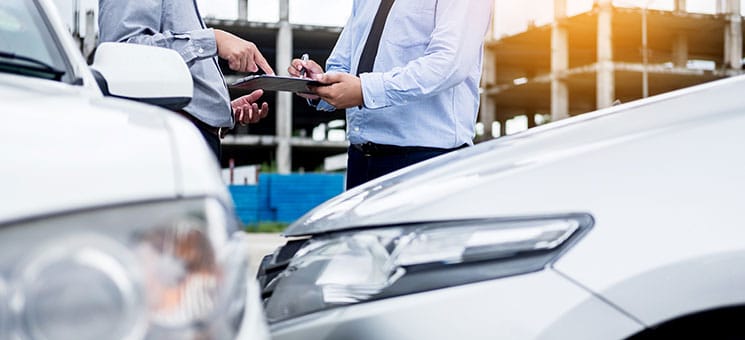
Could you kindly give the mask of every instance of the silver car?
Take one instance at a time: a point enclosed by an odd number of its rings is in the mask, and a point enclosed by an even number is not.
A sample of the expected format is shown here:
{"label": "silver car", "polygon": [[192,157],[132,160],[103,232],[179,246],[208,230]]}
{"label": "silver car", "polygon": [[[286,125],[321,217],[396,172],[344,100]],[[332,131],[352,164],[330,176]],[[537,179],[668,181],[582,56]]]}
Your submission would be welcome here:
{"label": "silver car", "polygon": [[745,317],[745,156],[745,77],[735,77],[586,114],[478,145],[401,170],[340,195],[302,217],[285,232],[290,242],[265,259],[259,274],[273,339],[617,339],[744,338],[741,318]]}
{"label": "silver car", "polygon": [[0,339],[50,340],[55,339],[268,339],[256,283],[248,277],[246,241],[237,229],[232,201],[220,177],[217,163],[197,130],[185,119],[158,107],[110,97],[121,97],[173,107],[183,106],[191,99],[192,81],[184,62],[174,51],[144,46],[110,44],[99,47],[93,72],[86,64],[48,0],[3,0],[0,4],[0,200]]}

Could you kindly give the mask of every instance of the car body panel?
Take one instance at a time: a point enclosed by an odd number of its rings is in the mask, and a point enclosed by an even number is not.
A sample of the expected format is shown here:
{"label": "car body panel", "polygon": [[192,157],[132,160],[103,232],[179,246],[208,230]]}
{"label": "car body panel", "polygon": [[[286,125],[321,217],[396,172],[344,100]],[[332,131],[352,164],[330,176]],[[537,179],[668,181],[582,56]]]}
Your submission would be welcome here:
{"label": "car body panel", "polygon": [[[614,169],[621,171],[634,164],[623,163],[624,154],[609,155],[609,151],[628,143],[648,143],[666,133],[675,133],[672,129],[704,124],[721,115],[735,115],[743,103],[727,99],[739,96],[745,89],[745,77],[736,77],[619,106],[549,124],[526,132],[485,143],[411,166],[344,193],[313,210],[291,225],[285,232],[285,236],[300,236],[363,227],[460,218],[476,218],[589,210],[585,199],[575,205],[562,199],[544,200],[537,196],[556,194],[565,196],[554,189],[571,183],[572,187],[591,187],[582,183],[593,169],[614,170],[595,157],[606,157],[619,160],[624,167]],[[572,164],[566,172],[559,171],[557,163]],[[585,162],[589,164],[585,171],[576,171],[584,167],[570,162]],[[605,178],[602,173],[586,179],[600,181]],[[544,167],[551,167],[548,174],[538,175]],[[469,204],[462,204],[462,197],[471,197]],[[531,182],[545,180],[542,187]],[[512,184],[525,179],[532,183]]]}
{"label": "car body panel", "polygon": [[[318,339],[434,339],[590,339],[623,337],[641,330],[642,326],[553,271],[547,270],[541,272],[411,295],[388,300],[365,303],[314,314],[301,318],[275,324],[271,327],[273,340]],[[604,328],[593,328],[588,323],[595,319],[603,321]],[[473,296],[479,296],[480,300],[474,300]]]}
{"label": "car body panel", "polygon": [[[241,241],[241,234],[227,235],[236,227],[232,218],[233,204],[226,187],[222,182],[216,160],[193,124],[179,115],[157,107],[103,96],[89,68],[60,18],[54,4],[48,0],[36,0],[29,4],[38,6],[48,30],[72,74],[70,83],[59,82],[4,73],[0,73],[0,98],[3,122],[0,126],[0,175],[3,201],[0,205],[0,226],[10,235],[14,227],[66,217],[81,219],[74,227],[59,232],[67,238],[48,237],[58,242],[87,240],[99,233],[106,236],[107,230],[89,219],[98,212],[168,202],[178,205],[192,200],[219,201],[203,207],[215,223],[206,227],[210,242],[215,246],[230,246]],[[261,309],[256,282],[247,279],[236,292],[236,305],[245,302],[238,339],[268,339],[268,329]],[[7,277],[0,277],[0,328],[4,331],[22,332],[22,317],[8,319],[7,292],[17,292],[22,287],[5,285]],[[37,238],[9,237],[5,241],[28,251],[45,246]],[[126,226],[132,222],[125,218],[111,220]],[[243,254],[233,246],[231,254]],[[66,277],[59,282],[75,282]],[[244,258],[230,257],[240,263]],[[143,214],[143,221],[153,217]],[[27,234],[32,235],[35,230],[29,229]],[[44,226],[54,228],[55,223]],[[18,294],[15,301],[22,301]]]}
{"label": "car body panel", "polygon": [[[173,198],[178,194],[176,184],[174,154],[163,112],[149,107],[131,105],[128,111],[123,103],[119,110],[101,105],[86,96],[86,92],[68,85],[21,77],[0,75],[0,99],[4,104],[3,121],[0,131],[6,141],[3,147],[3,163],[0,176],[11,179],[3,192],[14,200],[0,205],[0,220],[14,219],[42,211],[52,212],[83,206],[91,206],[139,200]],[[117,178],[124,169],[128,172],[126,178]],[[140,183],[131,183],[131,178],[137,178]]]}
{"label": "car body panel", "polygon": [[[441,301],[451,290],[466,291],[456,287],[345,307],[327,312],[342,323],[334,328],[364,329],[400,309],[415,315],[436,307],[425,304],[408,306],[403,300],[437,301],[447,305],[470,304],[471,311],[459,315],[454,327],[479,325],[472,313],[494,315],[513,314],[517,320],[532,323],[544,313],[555,313],[553,326],[535,323],[536,332],[500,334],[506,338],[534,339],[547,338],[581,338],[572,330],[583,317],[587,332],[605,328],[616,319],[592,312],[596,303],[626,316],[634,326],[617,333],[596,334],[594,338],[627,338],[642,329],[691,314],[734,306],[745,306],[745,273],[740,269],[745,257],[745,229],[740,208],[745,200],[745,158],[739,156],[745,143],[745,76],[738,76],[567,119],[442,156],[380,178],[336,197],[298,220],[285,232],[285,236],[326,235],[342,231],[436,221],[538,216],[572,213],[588,213],[595,219],[594,228],[554,263],[551,269],[598,299],[583,313],[574,314],[527,302],[534,315],[522,314],[523,305],[490,303],[493,296],[509,300],[504,291],[524,298],[555,289],[557,282],[503,289],[500,283],[523,280],[517,277],[483,282],[495,288],[461,296],[460,301]],[[301,334],[303,329],[316,329],[321,322],[313,321],[314,314],[293,321],[305,323],[284,329],[285,322],[272,326],[275,335]],[[564,299],[559,293],[544,297],[543,304],[550,307]],[[433,335],[412,322],[410,329],[416,337]],[[332,329],[318,331],[327,338],[337,338]],[[345,312],[365,310],[348,319]],[[572,309],[583,310],[575,300]],[[379,305],[377,312],[367,305]]]}

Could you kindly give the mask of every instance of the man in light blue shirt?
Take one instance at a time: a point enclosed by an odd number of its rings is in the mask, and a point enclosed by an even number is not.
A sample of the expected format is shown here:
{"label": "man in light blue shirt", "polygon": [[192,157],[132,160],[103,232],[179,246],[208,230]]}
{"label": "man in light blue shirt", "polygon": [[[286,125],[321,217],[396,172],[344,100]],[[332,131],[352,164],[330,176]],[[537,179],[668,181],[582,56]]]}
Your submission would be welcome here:
{"label": "man in light blue shirt", "polygon": [[189,67],[194,83],[194,92],[192,100],[180,113],[193,122],[217,157],[220,158],[220,140],[224,132],[233,127],[236,121],[241,124],[255,123],[268,114],[268,105],[264,102],[260,108],[257,103],[263,92],[259,90],[231,102],[226,84],[217,60],[218,56],[227,60],[231,69],[241,72],[255,72],[260,69],[272,75],[273,70],[254,44],[221,30],[207,28],[202,19],[195,0],[99,0],[99,32],[101,42],[125,42],[162,47],[172,49],[179,53]]}
{"label": "man in light blue shirt", "polygon": [[347,172],[347,189],[409,165],[473,143],[479,100],[479,84],[482,66],[483,44],[491,16],[494,0],[354,0],[352,13],[328,61],[326,72],[314,61],[293,60],[289,73],[295,76],[305,75],[327,85],[315,88],[316,96],[305,96],[310,99],[321,99],[316,109],[327,111],[347,109],[347,136],[351,144]]}

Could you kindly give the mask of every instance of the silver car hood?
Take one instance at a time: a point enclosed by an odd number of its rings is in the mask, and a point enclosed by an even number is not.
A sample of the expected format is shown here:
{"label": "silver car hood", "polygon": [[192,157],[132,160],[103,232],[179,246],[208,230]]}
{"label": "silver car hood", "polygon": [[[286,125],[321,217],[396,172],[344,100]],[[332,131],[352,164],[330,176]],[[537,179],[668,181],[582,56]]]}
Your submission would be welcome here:
{"label": "silver car hood", "polygon": [[[495,217],[514,215],[516,211],[501,209],[499,204],[490,204],[489,200],[504,202],[509,196],[522,197],[541,194],[540,187],[525,187],[519,192],[501,192],[497,190],[507,181],[513,180],[528,170],[546,166],[573,157],[589,157],[615,145],[641,139],[651,138],[685,124],[705,124],[718,114],[737,114],[745,109],[745,76],[739,76],[672,92],[555,122],[517,134],[487,142],[414,165],[370,182],[339,195],[306,214],[286,229],[284,236],[302,236],[350,229],[434,221]],[[582,179],[571,178],[566,180],[582,181]]]}
{"label": "silver car hood", "polygon": [[218,167],[196,131],[186,120],[159,108],[123,100],[105,98],[83,87],[13,75],[0,74],[0,101],[2,105],[0,132],[0,186],[2,190],[2,203],[0,207],[0,222],[76,209],[147,200],[171,199],[187,195],[218,195],[225,198],[227,193],[219,178]]}

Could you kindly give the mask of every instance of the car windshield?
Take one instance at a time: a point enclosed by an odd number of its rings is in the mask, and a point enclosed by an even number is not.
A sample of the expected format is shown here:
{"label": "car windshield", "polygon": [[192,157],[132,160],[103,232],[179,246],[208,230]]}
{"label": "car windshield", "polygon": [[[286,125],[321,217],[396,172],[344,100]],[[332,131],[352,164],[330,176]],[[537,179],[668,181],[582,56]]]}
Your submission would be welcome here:
{"label": "car windshield", "polygon": [[26,0],[1,0],[0,5],[0,72],[11,73],[34,77],[72,82],[67,62],[50,30],[50,28],[36,1]]}

